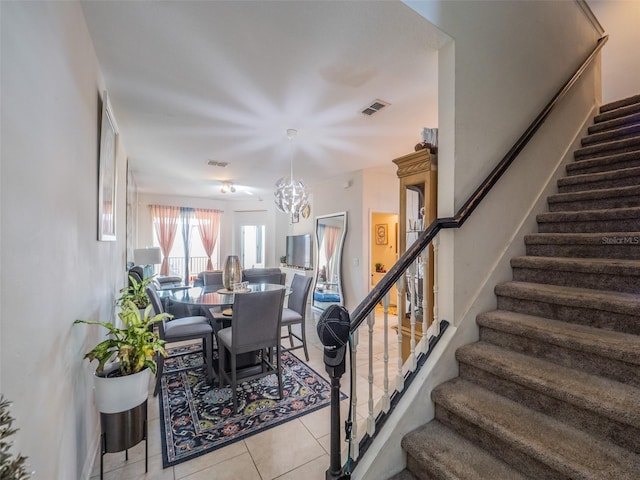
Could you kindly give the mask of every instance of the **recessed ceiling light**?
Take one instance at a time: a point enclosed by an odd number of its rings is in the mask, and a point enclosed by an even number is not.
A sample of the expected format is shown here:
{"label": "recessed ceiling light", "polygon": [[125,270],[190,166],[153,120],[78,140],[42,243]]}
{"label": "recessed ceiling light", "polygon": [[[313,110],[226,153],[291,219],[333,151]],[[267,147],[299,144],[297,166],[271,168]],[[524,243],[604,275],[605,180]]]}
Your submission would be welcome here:
{"label": "recessed ceiling light", "polygon": [[375,99],[366,107],[360,112],[366,115],[371,116],[390,104],[390,103],[379,99]]}
{"label": "recessed ceiling light", "polygon": [[224,162],[212,160],[208,160],[207,164],[210,166],[226,167],[228,164],[228,162]]}

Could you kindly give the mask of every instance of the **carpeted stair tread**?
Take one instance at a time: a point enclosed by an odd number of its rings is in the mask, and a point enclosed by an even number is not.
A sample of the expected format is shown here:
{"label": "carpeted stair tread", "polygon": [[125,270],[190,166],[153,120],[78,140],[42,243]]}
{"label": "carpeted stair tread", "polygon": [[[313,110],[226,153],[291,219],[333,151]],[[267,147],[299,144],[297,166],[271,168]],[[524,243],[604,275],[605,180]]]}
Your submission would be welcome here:
{"label": "carpeted stair tread", "polygon": [[566,209],[571,211],[593,209],[599,206],[599,210],[605,208],[602,203],[607,202],[606,208],[624,208],[640,206],[640,185],[575,192],[563,193],[551,195],[547,198],[548,205],[551,211],[557,211],[561,209]]}
{"label": "carpeted stair tread", "polygon": [[502,445],[506,445],[508,449],[525,455],[546,466],[545,470],[558,473],[544,478],[561,478],[637,480],[640,469],[640,456],[608,442],[594,438],[586,433],[519,404],[462,379],[456,378],[435,388],[432,393],[432,398],[437,405],[446,410],[446,414],[441,411],[439,419],[447,417],[444,421],[449,422],[452,416],[462,419],[472,429],[476,429],[496,439],[498,443],[498,450],[503,450]]}
{"label": "carpeted stair tread", "polygon": [[513,272],[513,280],[519,281],[571,286],[634,293],[638,293],[640,289],[640,260],[633,260],[609,258],[582,258],[560,257],[520,256],[511,258],[511,265]]}
{"label": "carpeted stair tread", "polygon": [[580,352],[584,352],[623,362],[640,367],[640,336],[555,320],[537,316],[503,310],[494,310],[478,315],[477,322],[479,326],[488,328],[527,338],[539,340],[557,346]]}
{"label": "carpeted stair tread", "polygon": [[638,184],[640,180],[636,180],[634,184],[627,184],[622,182],[636,178],[640,178],[640,167],[627,168],[595,173],[578,174],[561,178],[557,182],[559,193],[565,193],[588,190],[594,188],[594,185],[611,184],[615,182],[615,186],[603,188],[620,188],[624,186],[634,186]]}
{"label": "carpeted stair tread", "polygon": [[562,271],[589,272],[594,272],[613,275],[621,275],[640,276],[640,261],[636,260],[598,258],[593,259],[554,257],[518,256],[511,259],[511,266],[518,268],[539,268]]}
{"label": "carpeted stair tread", "polygon": [[481,480],[494,479],[524,480],[528,478],[485,450],[475,445],[438,421],[434,420],[405,435],[402,441],[402,445],[410,459],[414,460],[416,465],[408,461],[415,470],[422,469],[428,470],[421,476],[416,470],[416,478],[421,479]]}
{"label": "carpeted stair tread", "polygon": [[614,118],[610,120],[600,122],[593,125],[589,126],[587,131],[589,135],[598,133],[619,128],[623,126],[631,125],[635,124],[640,123],[640,109],[639,111],[625,116]]}
{"label": "carpeted stair tread", "polygon": [[455,353],[458,361],[482,370],[548,396],[592,412],[601,416],[640,429],[640,390],[616,381],[563,366],[516,352],[481,341],[460,347]]}
{"label": "carpeted stair tread", "polygon": [[632,151],[636,151],[640,149],[640,137],[635,137],[621,140],[615,140],[598,144],[579,148],[574,151],[574,159],[596,158],[614,153],[619,153]]}
{"label": "carpeted stair tread", "polygon": [[536,217],[538,224],[539,233],[572,233],[605,232],[613,233],[617,232],[634,231],[640,231],[640,207],[625,207],[627,208],[593,210],[575,211],[549,212],[538,214]]}
{"label": "carpeted stair tread", "polygon": [[631,168],[640,166],[640,151],[635,151],[605,156],[594,159],[587,159],[577,160],[566,165],[566,171],[568,175],[573,175],[587,173],[593,173],[609,171],[622,168]]}
{"label": "carpeted stair tread", "polygon": [[639,96],[633,96],[619,101],[604,105],[600,107],[600,113],[594,117],[594,122],[599,123],[610,120],[610,119],[629,115],[640,110],[640,102],[638,99]]}
{"label": "carpeted stair tread", "polygon": [[640,104],[640,94],[631,96],[601,105],[599,109],[599,114],[604,113],[619,109],[619,108],[624,107],[635,104]]}
{"label": "carpeted stair tread", "polygon": [[616,139],[629,138],[640,134],[640,123],[638,124],[626,124],[618,128],[611,129],[597,133],[593,133],[583,138],[581,141],[582,146],[595,145],[595,144],[604,143]]}
{"label": "carpeted stair tread", "polygon": [[[608,258],[612,255],[616,258],[627,258],[640,259],[640,231],[633,232],[561,233],[548,233],[526,234],[524,239],[528,255],[551,256],[552,251],[556,256],[571,256],[575,258]],[[546,251],[541,248],[550,247]],[[532,253],[545,251],[547,253]]]}
{"label": "carpeted stair tread", "polygon": [[[589,244],[603,244],[603,238],[608,232],[588,232],[590,233],[543,233],[529,234],[525,235],[525,242],[528,244],[543,244],[552,243],[560,245],[580,243]],[[609,232],[612,235],[624,238],[629,238],[640,237],[640,231],[634,231],[632,232]],[[632,245],[640,244],[640,241],[630,240],[628,243]],[[626,243],[622,241],[618,243]]]}
{"label": "carpeted stair tread", "polygon": [[527,300],[531,300],[564,305],[590,308],[623,314],[640,318],[640,296],[635,294],[606,291],[601,291],[590,289],[513,281],[496,285],[495,294]]}

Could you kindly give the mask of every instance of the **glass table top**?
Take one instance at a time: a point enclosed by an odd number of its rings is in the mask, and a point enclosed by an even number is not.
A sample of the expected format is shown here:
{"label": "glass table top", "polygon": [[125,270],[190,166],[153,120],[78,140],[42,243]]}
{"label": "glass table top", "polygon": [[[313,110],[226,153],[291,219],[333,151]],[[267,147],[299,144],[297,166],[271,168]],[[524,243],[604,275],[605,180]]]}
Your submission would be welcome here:
{"label": "glass table top", "polygon": [[234,302],[234,296],[236,293],[241,294],[249,294],[253,292],[277,290],[280,289],[287,289],[286,295],[289,293],[290,288],[284,285],[276,284],[248,284],[247,291],[235,292],[231,292],[219,286],[214,286],[194,287],[187,289],[163,292],[158,292],[161,298],[166,298],[175,302],[189,305],[210,306],[217,306],[232,305]]}

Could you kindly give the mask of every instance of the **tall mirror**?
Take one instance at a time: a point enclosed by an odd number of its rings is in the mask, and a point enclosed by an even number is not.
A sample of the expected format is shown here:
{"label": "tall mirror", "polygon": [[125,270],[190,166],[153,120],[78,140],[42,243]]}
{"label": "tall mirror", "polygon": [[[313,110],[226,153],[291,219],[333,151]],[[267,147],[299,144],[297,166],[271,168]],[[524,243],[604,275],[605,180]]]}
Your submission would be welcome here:
{"label": "tall mirror", "polygon": [[342,254],[347,228],[347,212],[342,212],[317,217],[315,223],[315,234],[317,257],[317,261],[314,278],[314,284],[312,300],[312,306],[317,309],[322,310],[333,304],[345,305],[342,287]]}

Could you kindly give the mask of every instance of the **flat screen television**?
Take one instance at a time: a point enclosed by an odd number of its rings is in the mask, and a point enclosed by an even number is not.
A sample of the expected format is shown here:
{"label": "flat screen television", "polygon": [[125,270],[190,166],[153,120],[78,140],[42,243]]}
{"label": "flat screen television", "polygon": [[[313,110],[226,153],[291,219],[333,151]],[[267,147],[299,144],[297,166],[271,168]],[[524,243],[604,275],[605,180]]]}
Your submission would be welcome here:
{"label": "flat screen television", "polygon": [[312,261],[312,239],[310,234],[304,234],[302,235],[291,235],[286,237],[286,259],[287,265],[302,268],[309,269],[313,268]]}

